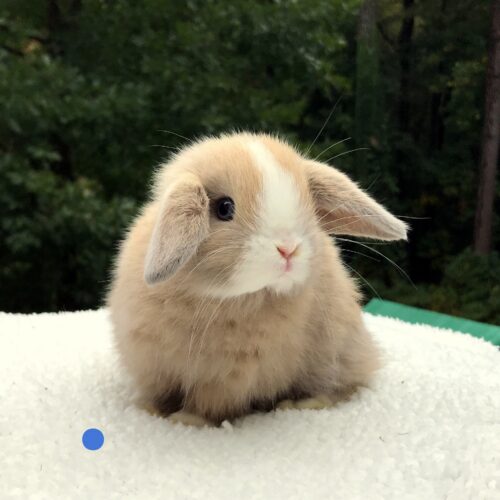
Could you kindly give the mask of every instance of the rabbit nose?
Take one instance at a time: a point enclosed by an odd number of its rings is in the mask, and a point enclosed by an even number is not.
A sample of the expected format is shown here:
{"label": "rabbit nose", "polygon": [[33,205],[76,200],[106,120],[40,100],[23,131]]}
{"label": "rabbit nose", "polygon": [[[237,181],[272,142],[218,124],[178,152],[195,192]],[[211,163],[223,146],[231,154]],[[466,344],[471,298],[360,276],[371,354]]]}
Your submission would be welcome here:
{"label": "rabbit nose", "polygon": [[297,251],[298,245],[284,246],[286,245],[277,245],[276,247],[281,256],[287,260],[289,260]]}

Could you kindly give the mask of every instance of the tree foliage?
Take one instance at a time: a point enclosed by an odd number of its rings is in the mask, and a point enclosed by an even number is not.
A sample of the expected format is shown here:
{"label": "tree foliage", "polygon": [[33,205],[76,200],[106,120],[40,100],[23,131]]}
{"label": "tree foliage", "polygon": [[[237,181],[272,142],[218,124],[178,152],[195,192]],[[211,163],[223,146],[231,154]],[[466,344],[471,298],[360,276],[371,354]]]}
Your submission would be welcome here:
{"label": "tree foliage", "polygon": [[[481,291],[498,273],[498,255],[485,266],[466,250],[471,244],[476,192],[489,11],[484,2],[416,0],[410,13],[415,21],[407,49],[408,67],[402,76],[400,34],[406,15],[402,1],[379,0],[377,15],[362,43],[358,44],[360,0],[248,1],[101,0],[34,0],[29,3],[5,0],[0,8],[0,173],[0,309],[15,311],[70,310],[99,306],[110,275],[111,260],[124,228],[146,196],[153,168],[188,138],[234,129],[278,132],[306,151],[337,101],[342,98],[311,152],[315,156],[337,141],[354,136],[321,155],[322,160],[342,154],[332,162],[351,175],[396,214],[413,217],[410,243],[378,248],[407,271],[417,286],[417,292],[388,264],[381,265],[352,252],[372,253],[367,249],[343,241],[347,262],[365,277],[382,296],[487,321],[499,321],[495,299],[482,299]],[[409,118],[403,127],[399,117],[402,96],[407,104]],[[371,148],[360,157],[346,152],[357,147]],[[400,95],[402,77],[408,78],[407,95]],[[461,267],[466,260],[474,272],[462,274]]]}

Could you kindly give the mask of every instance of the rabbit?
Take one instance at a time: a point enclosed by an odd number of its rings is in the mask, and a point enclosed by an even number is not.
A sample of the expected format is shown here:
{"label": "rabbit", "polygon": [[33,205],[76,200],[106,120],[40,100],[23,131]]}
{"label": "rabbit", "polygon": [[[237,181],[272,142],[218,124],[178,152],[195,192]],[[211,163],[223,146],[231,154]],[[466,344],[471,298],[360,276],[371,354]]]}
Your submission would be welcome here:
{"label": "rabbit", "polygon": [[217,425],[255,411],[279,408],[321,408],[333,405],[367,384],[380,365],[379,349],[363,324],[359,288],[344,266],[332,235],[344,234],[386,240],[407,240],[407,227],[337,169],[305,157],[283,140],[266,134],[237,133],[202,139],[185,147],[156,172],[149,200],[133,223],[120,248],[107,301],[119,357],[136,384],[144,406],[176,422],[197,426]]}

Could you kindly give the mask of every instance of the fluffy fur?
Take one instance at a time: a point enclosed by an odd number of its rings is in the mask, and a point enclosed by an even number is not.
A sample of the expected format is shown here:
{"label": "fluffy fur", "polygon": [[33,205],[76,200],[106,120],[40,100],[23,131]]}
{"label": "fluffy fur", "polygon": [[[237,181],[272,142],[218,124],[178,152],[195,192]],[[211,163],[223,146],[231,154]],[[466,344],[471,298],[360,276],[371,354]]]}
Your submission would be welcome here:
{"label": "fluffy fur", "polygon": [[[237,134],[198,142],[185,149],[159,170],[154,185],[152,198],[134,222],[120,250],[112,287],[108,298],[118,351],[124,364],[136,380],[145,404],[172,418],[192,424],[216,423],[259,409],[269,409],[278,405],[320,406],[332,403],[367,382],[379,364],[376,346],[362,323],[357,287],[345,269],[329,233],[360,235],[389,240],[406,238],[406,227],[338,170],[306,159],[284,142],[266,135]],[[215,216],[216,200],[229,195],[235,202],[234,220],[222,221]],[[280,247],[291,251],[289,259],[281,255]]]}

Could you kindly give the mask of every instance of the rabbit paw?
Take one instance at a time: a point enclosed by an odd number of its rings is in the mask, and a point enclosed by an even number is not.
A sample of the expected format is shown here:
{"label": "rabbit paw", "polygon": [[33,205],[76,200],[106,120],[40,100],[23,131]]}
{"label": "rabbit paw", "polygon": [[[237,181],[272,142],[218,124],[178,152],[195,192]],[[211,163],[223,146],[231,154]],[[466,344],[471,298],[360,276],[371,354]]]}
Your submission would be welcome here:
{"label": "rabbit paw", "polygon": [[181,410],[171,414],[167,417],[171,422],[176,423],[180,423],[186,426],[203,427],[205,426],[210,427],[214,426],[211,422],[200,416],[183,410]]}
{"label": "rabbit paw", "polygon": [[288,399],[286,399],[281,401],[276,405],[276,409],[282,409],[280,410],[291,409],[296,408],[295,404],[296,402],[292,400]]}
{"label": "rabbit paw", "polygon": [[164,417],[164,415],[158,408],[158,407],[151,403],[143,403],[139,406],[152,416],[159,417]]}
{"label": "rabbit paw", "polygon": [[277,409],[321,409],[328,408],[333,406],[333,402],[330,397],[324,394],[321,394],[314,397],[307,398],[296,400],[291,400],[287,399],[282,401],[277,404]]}
{"label": "rabbit paw", "polygon": [[333,402],[326,394],[321,394],[314,397],[309,398],[301,399],[295,402],[295,408],[300,409],[321,409],[328,408],[333,406]]}

